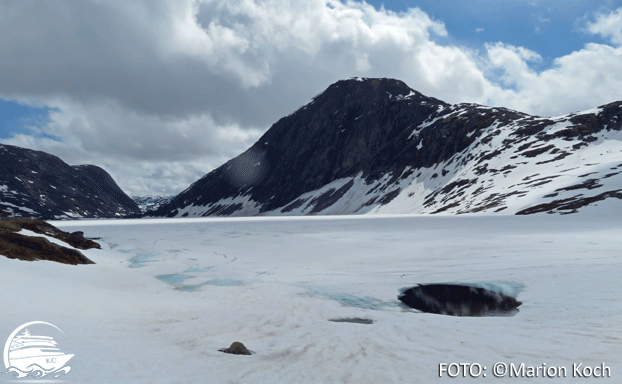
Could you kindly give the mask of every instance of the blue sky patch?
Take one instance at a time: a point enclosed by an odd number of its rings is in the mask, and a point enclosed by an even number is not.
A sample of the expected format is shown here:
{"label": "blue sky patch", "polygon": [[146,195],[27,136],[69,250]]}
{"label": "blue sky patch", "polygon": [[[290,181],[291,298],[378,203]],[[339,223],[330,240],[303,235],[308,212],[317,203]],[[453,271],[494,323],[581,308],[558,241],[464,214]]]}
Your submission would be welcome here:
{"label": "blue sky patch", "polygon": [[43,137],[60,140],[43,132],[40,129],[44,127],[50,122],[50,112],[57,110],[46,107],[35,107],[29,106],[8,100],[0,99],[0,139],[7,139],[21,133],[41,138]]}

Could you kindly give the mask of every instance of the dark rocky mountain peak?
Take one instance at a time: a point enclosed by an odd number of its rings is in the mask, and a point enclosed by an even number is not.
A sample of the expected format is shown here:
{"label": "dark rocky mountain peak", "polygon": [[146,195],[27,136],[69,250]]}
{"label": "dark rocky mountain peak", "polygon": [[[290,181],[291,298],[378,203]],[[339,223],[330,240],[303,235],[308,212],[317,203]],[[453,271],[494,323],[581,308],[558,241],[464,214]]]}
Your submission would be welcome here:
{"label": "dark rocky mountain peak", "polygon": [[[206,175],[152,214],[156,216],[175,216],[317,214],[340,214],[374,212],[411,213],[523,212],[538,201],[549,205],[547,210],[554,210],[572,201],[587,201],[581,197],[564,193],[554,195],[570,199],[554,204],[551,197],[556,189],[575,184],[579,175],[569,171],[554,183],[556,168],[565,157],[596,150],[592,142],[609,139],[608,132],[619,131],[622,118],[618,102],[589,111],[553,118],[543,118],[507,109],[465,103],[453,105],[425,96],[398,80],[353,78],[336,82],[295,112],[279,120],[248,150]],[[524,178],[528,175],[529,179],[508,184],[506,178]],[[536,186],[525,182],[530,179],[537,180]],[[621,163],[622,158],[607,159]],[[616,193],[608,190],[609,197]]]}

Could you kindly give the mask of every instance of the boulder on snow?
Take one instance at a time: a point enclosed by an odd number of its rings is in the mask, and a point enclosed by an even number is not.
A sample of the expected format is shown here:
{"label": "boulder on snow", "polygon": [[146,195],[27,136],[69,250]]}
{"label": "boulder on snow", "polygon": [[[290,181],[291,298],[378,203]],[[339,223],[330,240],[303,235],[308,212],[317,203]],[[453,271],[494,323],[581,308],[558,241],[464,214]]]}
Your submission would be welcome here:
{"label": "boulder on snow", "polygon": [[219,351],[226,353],[240,355],[252,355],[252,352],[247,349],[242,342],[233,342],[229,348],[225,349],[220,349]]}
{"label": "boulder on snow", "polygon": [[518,312],[518,308],[522,303],[514,298],[501,293],[478,287],[454,284],[426,284],[403,290],[397,298],[409,307],[419,310],[423,312],[456,316],[480,316],[513,315]]}

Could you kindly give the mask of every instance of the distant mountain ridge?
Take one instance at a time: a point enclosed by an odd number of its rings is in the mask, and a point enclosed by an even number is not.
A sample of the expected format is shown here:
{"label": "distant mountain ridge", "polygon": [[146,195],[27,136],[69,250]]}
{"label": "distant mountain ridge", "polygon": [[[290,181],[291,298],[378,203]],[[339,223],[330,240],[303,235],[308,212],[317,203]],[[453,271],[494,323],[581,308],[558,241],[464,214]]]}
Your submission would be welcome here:
{"label": "distant mountain ridge", "polygon": [[92,165],[70,166],[57,157],[46,153],[9,145],[0,145],[0,206],[1,210],[11,215],[45,220],[75,218],[109,218],[138,217],[142,214],[135,202],[121,190],[111,176],[102,168]]}
{"label": "distant mountain ridge", "polygon": [[337,82],[300,109],[275,123],[251,148],[203,177],[149,215],[167,217],[190,216],[344,214],[377,213],[455,214],[485,212],[490,213],[525,214],[541,212],[569,213],[600,200],[622,197],[622,132],[622,102],[615,102],[584,112],[549,118],[538,117],[507,109],[470,104],[451,104],[420,94],[399,80],[354,78]]}
{"label": "distant mountain ridge", "polygon": [[131,196],[132,200],[137,204],[141,212],[145,213],[149,211],[157,209],[161,205],[170,202],[173,196],[163,195],[156,196],[148,195],[143,196]]}

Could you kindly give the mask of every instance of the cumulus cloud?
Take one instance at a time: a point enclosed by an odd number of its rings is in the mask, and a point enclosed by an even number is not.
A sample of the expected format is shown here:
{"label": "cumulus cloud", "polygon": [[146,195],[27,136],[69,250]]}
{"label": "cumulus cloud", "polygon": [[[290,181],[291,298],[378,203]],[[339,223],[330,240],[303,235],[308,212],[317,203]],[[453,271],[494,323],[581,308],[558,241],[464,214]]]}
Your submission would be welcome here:
{"label": "cumulus cloud", "polygon": [[58,156],[69,164],[95,164],[103,167],[131,194],[145,193],[174,194],[199,178],[208,171],[218,166],[251,146],[263,132],[258,129],[243,129],[235,124],[216,124],[208,114],[190,115],[184,118],[140,114],[121,105],[118,101],[110,100],[88,103],[78,103],[59,100],[50,100],[49,104],[57,109],[50,113],[50,122],[39,130],[38,135],[19,134],[10,139],[4,139],[3,143],[41,150]]}
{"label": "cumulus cloud", "polygon": [[519,110],[545,116],[557,115],[586,109],[609,102],[622,99],[622,68],[619,64],[622,59],[622,49],[606,45],[590,43],[580,50],[554,60],[551,68],[538,73],[529,66],[529,61],[540,61],[540,56],[533,52],[501,43],[487,45],[488,64],[493,68],[502,71],[501,82],[513,88],[492,88],[491,99],[495,105],[503,105]]}
{"label": "cumulus cloud", "polygon": [[504,72],[500,79],[505,85],[526,84],[534,80],[537,75],[529,66],[529,62],[537,62],[541,61],[541,56],[535,52],[522,47],[517,47],[498,42],[494,44],[486,44],[486,49],[490,65],[495,68],[502,68]]}
{"label": "cumulus cloud", "polygon": [[591,33],[600,35],[605,38],[609,39],[614,45],[622,45],[622,8],[618,8],[617,10],[607,14],[599,13],[596,17],[596,21],[587,23],[587,30]]}
{"label": "cumulus cloud", "polygon": [[[620,48],[590,43],[582,50],[557,59],[551,68],[539,73],[532,68],[541,58],[537,52],[493,41],[480,51],[450,44],[444,24],[415,7],[400,13],[375,8],[363,2],[330,0],[204,0],[70,1],[42,2],[38,1],[0,2],[0,33],[11,38],[0,39],[0,73],[0,98],[40,103],[54,109],[39,135],[18,135],[3,142],[49,152],[72,164],[92,163],[105,167],[128,193],[177,193],[211,170],[247,149],[271,124],[300,107],[333,82],[353,76],[398,78],[425,94],[451,102],[476,102],[503,106],[549,116],[621,98]],[[590,26],[594,32],[618,41],[614,24],[621,11],[600,17]]]}
{"label": "cumulus cloud", "polygon": [[[544,116],[557,115],[585,109],[613,101],[622,99],[622,47],[603,44],[588,43],[582,49],[561,57],[554,59],[551,67],[538,73],[530,64],[542,61],[539,53],[499,42],[492,44],[486,44],[486,59],[480,67],[486,71],[488,79],[495,80],[503,86],[490,88],[490,103],[497,105],[503,105],[519,110]],[[588,23],[588,30],[593,33],[610,36],[613,43],[617,42],[615,32],[622,28],[622,8],[607,14],[599,14],[594,22]],[[495,71],[500,71],[502,75],[496,75]]]}

